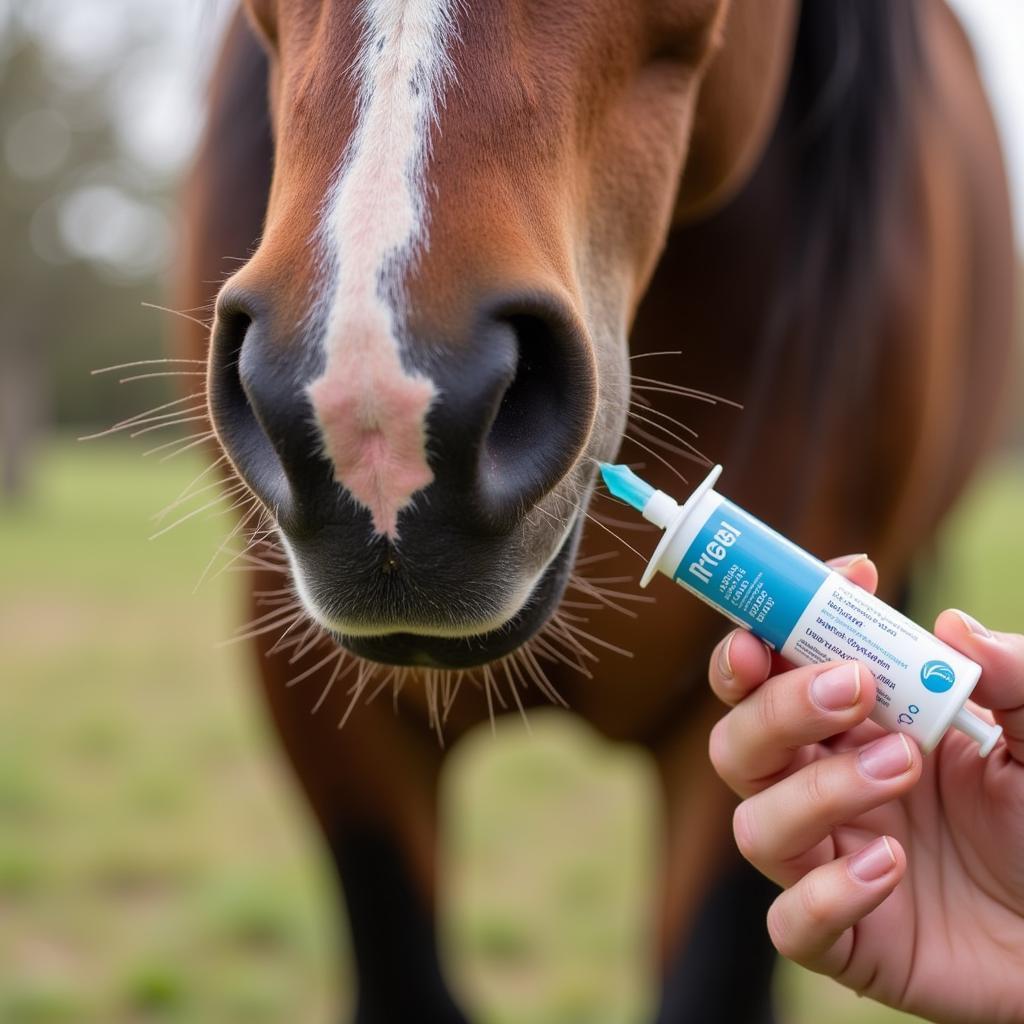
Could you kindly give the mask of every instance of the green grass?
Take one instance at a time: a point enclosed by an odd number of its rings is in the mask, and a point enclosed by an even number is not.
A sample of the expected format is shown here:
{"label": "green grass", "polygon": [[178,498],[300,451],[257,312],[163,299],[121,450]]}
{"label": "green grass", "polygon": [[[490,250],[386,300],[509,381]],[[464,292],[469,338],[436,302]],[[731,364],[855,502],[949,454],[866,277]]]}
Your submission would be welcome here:
{"label": "green grass", "polygon": [[[347,999],[346,953],[334,911],[337,902],[324,855],[247,678],[246,651],[216,646],[234,627],[233,576],[220,576],[191,593],[200,572],[228,528],[228,519],[200,517],[152,543],[146,521],[202,467],[198,460],[155,464],[127,445],[55,443],[45,452],[32,501],[0,519],[0,1022],[335,1022],[333,1008]],[[576,721],[553,713],[535,716],[532,737],[516,723],[473,736],[456,750],[445,786],[445,949],[453,983],[486,1024],[640,1024],[653,998],[648,931],[656,815],[653,774],[641,754],[601,743]],[[1017,526],[1024,503],[1024,471],[1007,463],[989,474],[951,522],[920,607],[930,615],[947,596],[994,626],[1021,628],[1024,598],[1013,586],[1024,567],[1024,540]],[[901,1019],[797,969],[786,968],[778,980],[790,1024],[884,1024]]]}

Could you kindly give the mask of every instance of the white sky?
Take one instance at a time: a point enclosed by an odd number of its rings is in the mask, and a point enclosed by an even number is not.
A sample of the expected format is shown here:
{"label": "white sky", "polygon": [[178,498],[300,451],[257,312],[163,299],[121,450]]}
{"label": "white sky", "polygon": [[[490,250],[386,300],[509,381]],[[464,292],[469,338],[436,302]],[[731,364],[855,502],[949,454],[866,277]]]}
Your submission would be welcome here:
{"label": "white sky", "polygon": [[[1018,245],[1024,244],[1024,0],[948,0],[965,25],[973,41],[1001,132],[1012,187]],[[190,90],[195,88],[196,35],[203,37],[208,43],[214,23],[230,9],[230,0],[163,0],[163,9],[187,10],[191,17],[174,18],[178,31],[175,41],[190,58],[178,63],[178,68],[190,68],[193,73],[192,81],[181,84]],[[121,0],[150,7],[154,0]],[[166,110],[157,123],[166,126]],[[919,2],[919,0],[890,0],[890,2]],[[110,0],[91,0],[106,6]],[[157,131],[148,140],[153,146]],[[81,6],[87,0],[71,0]],[[182,25],[188,26],[184,34],[180,32]]]}
{"label": "white sky", "polygon": [[949,0],[971,35],[999,124],[1010,175],[1014,201],[1018,248],[1024,240],[1024,0]]}
{"label": "white sky", "polygon": [[[216,26],[233,7],[231,0],[0,0],[0,26],[12,9],[39,26],[39,34],[52,48],[87,64],[91,58],[103,62],[123,34],[142,24],[153,31],[149,44],[126,61],[121,72],[124,102],[120,104],[118,120],[130,148],[154,169],[181,164],[198,132],[198,106],[204,78],[202,68],[215,46]],[[975,45],[1000,127],[1013,189],[1018,241],[1024,241],[1024,0],[949,0],[967,27]],[[893,2],[920,2],[916,0],[889,0]]]}

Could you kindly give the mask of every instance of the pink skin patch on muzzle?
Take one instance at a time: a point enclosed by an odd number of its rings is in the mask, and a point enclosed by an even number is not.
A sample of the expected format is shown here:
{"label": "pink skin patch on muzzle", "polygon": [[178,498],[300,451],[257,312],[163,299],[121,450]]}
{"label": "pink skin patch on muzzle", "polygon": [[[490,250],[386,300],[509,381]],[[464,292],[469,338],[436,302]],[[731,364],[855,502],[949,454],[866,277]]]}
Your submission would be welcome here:
{"label": "pink skin patch on muzzle", "polygon": [[308,388],[322,434],[325,451],[335,467],[335,478],[358,503],[369,510],[375,533],[396,541],[398,513],[410,504],[414,494],[431,483],[434,477],[426,458],[426,416],[437,390],[429,378],[404,371],[394,344],[367,344],[349,344],[329,362],[326,373]]}

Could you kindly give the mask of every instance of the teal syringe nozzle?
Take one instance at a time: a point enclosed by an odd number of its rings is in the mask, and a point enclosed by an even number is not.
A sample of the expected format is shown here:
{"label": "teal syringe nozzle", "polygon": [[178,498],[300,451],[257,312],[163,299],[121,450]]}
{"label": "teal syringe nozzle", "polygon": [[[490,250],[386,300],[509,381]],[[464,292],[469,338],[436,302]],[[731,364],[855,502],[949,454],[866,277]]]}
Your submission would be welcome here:
{"label": "teal syringe nozzle", "polygon": [[655,489],[635,474],[628,466],[619,464],[615,465],[601,462],[599,466],[602,477],[610,493],[615,497],[628,504],[638,511],[642,512],[650,497],[655,493]]}
{"label": "teal syringe nozzle", "polygon": [[696,506],[713,487],[722,470],[720,465],[715,466],[693,492],[683,505],[679,505],[671,496],[655,488],[636,475],[628,466],[599,463],[601,474],[611,494],[640,512],[647,521],[666,531],[641,579],[641,586],[646,587],[658,569],[662,558],[679,529]]}

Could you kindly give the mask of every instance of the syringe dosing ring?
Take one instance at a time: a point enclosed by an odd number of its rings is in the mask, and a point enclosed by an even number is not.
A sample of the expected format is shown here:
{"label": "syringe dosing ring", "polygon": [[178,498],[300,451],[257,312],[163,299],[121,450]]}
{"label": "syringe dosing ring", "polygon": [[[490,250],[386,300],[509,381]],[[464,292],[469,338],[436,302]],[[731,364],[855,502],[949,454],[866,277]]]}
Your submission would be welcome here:
{"label": "syringe dosing ring", "polygon": [[[667,509],[666,498],[675,508],[675,512],[664,526],[665,531],[648,564],[640,580],[640,585],[645,588],[657,573],[662,559],[677,532],[706,493],[712,489],[723,469],[722,465],[716,465],[681,506],[663,492],[657,491],[650,497],[643,510],[643,516],[658,525],[663,525],[647,513],[650,507],[653,514],[663,515],[662,509]],[[653,507],[657,501],[658,505]]]}

